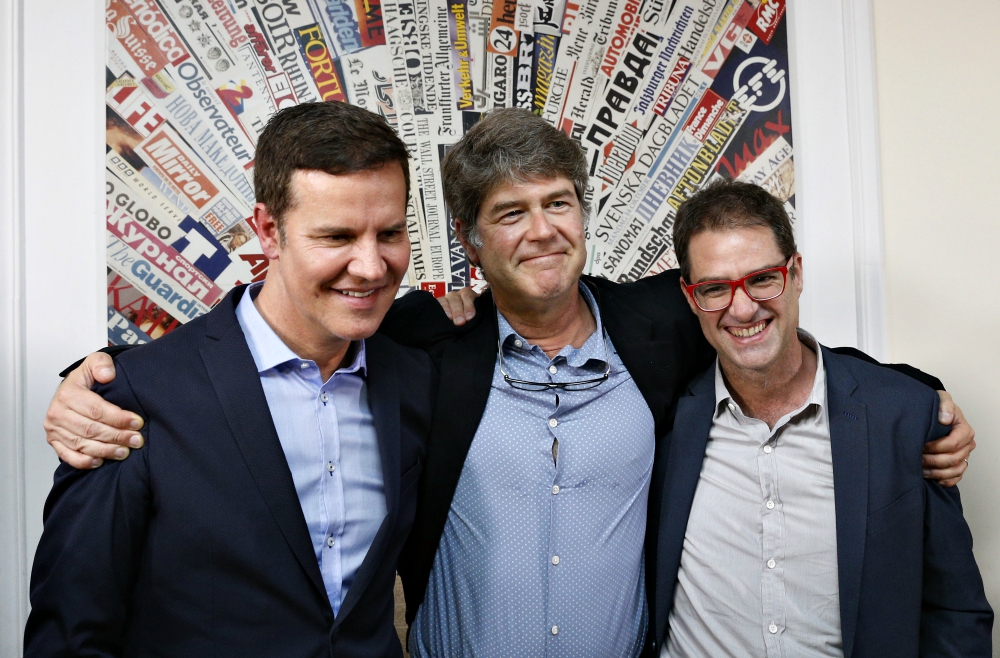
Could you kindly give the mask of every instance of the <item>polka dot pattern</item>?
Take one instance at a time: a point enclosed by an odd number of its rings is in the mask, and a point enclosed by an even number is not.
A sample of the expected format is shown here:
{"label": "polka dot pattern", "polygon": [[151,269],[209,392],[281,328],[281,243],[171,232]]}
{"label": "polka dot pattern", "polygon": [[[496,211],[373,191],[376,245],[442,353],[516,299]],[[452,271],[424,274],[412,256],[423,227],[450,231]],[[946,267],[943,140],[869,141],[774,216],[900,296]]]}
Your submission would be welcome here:
{"label": "polka dot pattern", "polygon": [[[487,407],[464,464],[423,601],[411,631],[411,654],[422,658],[456,656],[539,656],[594,657],[637,656],[646,630],[643,555],[648,492],[654,452],[654,420],[638,389],[600,326],[579,350],[568,346],[552,359],[519,335],[499,316],[504,369],[513,378],[541,382],[562,382],[600,377],[611,360],[610,378],[595,388],[579,391],[523,391],[509,386],[496,366]],[[586,287],[581,287],[593,310],[595,304]]]}

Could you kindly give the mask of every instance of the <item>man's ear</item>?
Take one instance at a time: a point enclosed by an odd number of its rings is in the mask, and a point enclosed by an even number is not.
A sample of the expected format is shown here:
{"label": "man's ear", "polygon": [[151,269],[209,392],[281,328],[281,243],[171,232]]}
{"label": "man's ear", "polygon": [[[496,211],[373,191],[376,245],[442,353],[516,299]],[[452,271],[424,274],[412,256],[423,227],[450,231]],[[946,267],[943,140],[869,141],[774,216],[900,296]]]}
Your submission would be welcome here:
{"label": "man's ear", "polygon": [[679,284],[681,289],[682,295],[687,302],[689,306],[693,313],[697,314],[699,310],[695,304],[692,298],[688,293],[686,287],[687,283],[682,276],[679,280]]}
{"label": "man's ear", "polygon": [[263,254],[270,260],[275,260],[279,257],[280,251],[280,232],[277,224],[274,218],[263,203],[256,203],[253,210],[254,221],[258,231],[258,236]]}
{"label": "man's ear", "polygon": [[462,229],[465,222],[461,218],[454,218],[455,230],[459,240],[463,247],[471,264],[477,267],[481,267],[477,248],[466,240]]}
{"label": "man's ear", "polygon": [[797,290],[799,294],[801,294],[804,286],[804,279],[802,263],[802,257],[800,253],[796,253],[792,258],[792,262],[790,267],[794,273],[793,281],[793,285]]}

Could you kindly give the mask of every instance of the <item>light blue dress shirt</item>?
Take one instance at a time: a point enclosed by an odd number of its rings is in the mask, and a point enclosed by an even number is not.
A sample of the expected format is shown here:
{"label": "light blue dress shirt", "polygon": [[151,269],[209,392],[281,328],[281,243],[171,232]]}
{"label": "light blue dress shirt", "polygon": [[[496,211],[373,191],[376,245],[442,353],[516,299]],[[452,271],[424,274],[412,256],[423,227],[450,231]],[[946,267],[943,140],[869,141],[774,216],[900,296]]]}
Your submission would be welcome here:
{"label": "light blue dress shirt", "polygon": [[598,309],[588,288],[580,287],[598,322],[598,328],[580,349],[567,346],[553,359],[518,335],[501,315],[499,321],[506,374],[517,379],[548,382],[592,379],[603,374],[610,354],[610,379],[590,390],[530,392],[511,388],[496,366],[487,406],[463,467],[429,579],[426,595],[411,630],[410,649],[415,658],[549,656],[606,658],[638,655],[646,632],[643,555],[648,493],[654,453],[654,417],[609,340],[606,348]]}
{"label": "light blue dress shirt", "polygon": [[274,424],[291,473],[332,609],[337,614],[358,569],[387,513],[380,454],[367,394],[365,343],[361,340],[352,347],[356,352],[353,364],[336,371],[326,382],[322,382],[319,368],[314,361],[301,359],[284,343],[262,317],[253,302],[258,286],[251,286],[242,297],[236,313],[256,365]]}

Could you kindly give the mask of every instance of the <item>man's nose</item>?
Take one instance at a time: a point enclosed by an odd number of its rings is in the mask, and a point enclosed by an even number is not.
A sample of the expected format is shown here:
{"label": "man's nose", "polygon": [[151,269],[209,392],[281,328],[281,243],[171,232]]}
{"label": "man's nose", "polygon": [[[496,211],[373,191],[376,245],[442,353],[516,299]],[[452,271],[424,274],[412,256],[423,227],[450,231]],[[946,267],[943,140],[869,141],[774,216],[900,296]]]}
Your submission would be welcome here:
{"label": "man's nose", "polygon": [[529,218],[530,224],[527,237],[534,240],[546,240],[551,238],[557,234],[557,233],[544,209],[539,208],[530,210]]}
{"label": "man's nose", "polygon": [[347,269],[349,274],[355,277],[371,281],[376,281],[382,278],[388,269],[377,239],[359,241]]}
{"label": "man's nose", "polygon": [[730,315],[735,319],[742,322],[749,321],[759,308],[759,304],[747,295],[746,291],[741,286],[736,288],[732,302],[729,308]]}

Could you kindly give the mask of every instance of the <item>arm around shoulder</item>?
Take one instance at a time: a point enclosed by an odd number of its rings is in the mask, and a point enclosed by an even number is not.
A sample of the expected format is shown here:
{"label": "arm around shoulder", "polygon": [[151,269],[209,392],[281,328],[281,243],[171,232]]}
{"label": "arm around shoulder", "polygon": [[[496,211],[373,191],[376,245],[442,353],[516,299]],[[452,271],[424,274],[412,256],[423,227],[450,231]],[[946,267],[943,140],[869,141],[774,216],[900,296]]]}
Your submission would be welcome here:
{"label": "arm around shoulder", "polygon": [[476,299],[475,307],[479,313],[461,326],[456,325],[445,312],[440,302],[432,295],[425,291],[413,291],[399,298],[395,301],[379,327],[379,332],[405,346],[426,350],[463,336],[480,322],[483,314],[483,299],[487,294]]}
{"label": "arm around shoulder", "polygon": [[[149,516],[148,451],[143,451],[133,459],[108,463],[101,469],[77,470],[64,463],[57,469],[53,487],[45,504],[43,533],[36,552],[31,576],[30,597],[32,608],[25,630],[24,656],[86,655],[95,656],[122,656],[125,648],[125,628],[131,597],[145,540]],[[142,412],[120,366],[116,382],[98,389],[108,400],[125,408]]]}
{"label": "arm around shoulder", "polygon": [[[964,516],[958,487],[946,488],[934,481],[924,480],[926,498],[924,520],[924,557],[920,652],[921,656],[977,657],[988,658],[992,655],[992,632],[994,613],[986,598],[982,578],[974,556],[972,535]],[[935,402],[927,441],[933,440],[944,432],[937,422],[937,406]]]}

